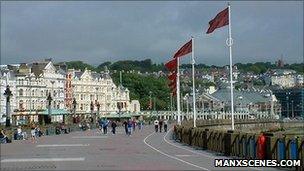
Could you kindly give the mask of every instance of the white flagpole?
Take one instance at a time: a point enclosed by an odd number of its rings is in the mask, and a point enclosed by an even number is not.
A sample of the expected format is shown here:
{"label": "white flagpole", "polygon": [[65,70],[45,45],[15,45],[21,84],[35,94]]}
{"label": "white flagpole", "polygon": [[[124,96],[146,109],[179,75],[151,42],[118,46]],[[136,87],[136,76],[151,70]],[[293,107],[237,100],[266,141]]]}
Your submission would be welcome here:
{"label": "white flagpole", "polygon": [[180,114],[181,116],[180,105],[180,79],[179,64],[179,60],[180,60],[178,56],[177,58],[177,80],[176,78],[177,86],[177,121],[178,125],[181,125],[181,121]]}
{"label": "white flagpole", "polygon": [[193,37],[191,38],[192,42],[192,71],[193,87],[193,123],[194,121],[193,126],[196,127],[196,102],[195,89],[196,91],[195,86],[195,69],[194,64],[195,66],[194,51],[194,39]]}
{"label": "white flagpole", "polygon": [[229,28],[228,26],[229,37],[226,42],[229,47],[230,65],[230,81],[231,97],[231,122],[232,126],[231,124],[231,129],[234,130],[234,108],[233,91],[233,79],[232,72],[233,74],[232,69],[232,47],[233,41],[231,37],[231,19],[230,8],[230,4],[228,3],[229,19]]}

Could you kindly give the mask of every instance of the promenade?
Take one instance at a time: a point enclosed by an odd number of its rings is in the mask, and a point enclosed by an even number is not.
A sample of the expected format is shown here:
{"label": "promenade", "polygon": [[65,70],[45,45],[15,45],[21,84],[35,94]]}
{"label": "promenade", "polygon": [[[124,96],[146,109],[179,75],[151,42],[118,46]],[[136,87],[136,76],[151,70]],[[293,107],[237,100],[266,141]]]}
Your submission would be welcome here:
{"label": "promenade", "polygon": [[8,144],[1,144],[1,170],[92,170],[277,170],[273,168],[214,168],[214,159],[219,158],[228,158],[200,150],[196,150],[190,147],[178,143],[171,140],[171,130],[166,133],[154,133],[153,126],[147,126],[141,131],[137,129],[130,137],[125,134],[123,128],[118,128],[117,134],[113,135],[109,130],[107,135],[102,134],[97,130],[91,130],[80,132],[73,132],[66,134],[40,137],[36,143],[32,143],[31,140],[21,140]]}

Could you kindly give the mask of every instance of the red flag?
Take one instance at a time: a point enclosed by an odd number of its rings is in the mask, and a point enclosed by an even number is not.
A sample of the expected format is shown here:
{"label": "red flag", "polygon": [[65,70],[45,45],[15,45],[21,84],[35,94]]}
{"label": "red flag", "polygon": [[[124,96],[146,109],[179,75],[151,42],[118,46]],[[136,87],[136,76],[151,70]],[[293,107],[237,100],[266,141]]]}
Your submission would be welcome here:
{"label": "red flag", "polygon": [[177,58],[185,55],[191,52],[192,52],[192,40],[191,40],[185,44],[175,53],[174,58]]}
{"label": "red flag", "polygon": [[207,31],[207,34],[212,33],[215,29],[225,26],[229,24],[229,14],[228,7],[216,15],[216,17],[209,22],[209,26],[210,25]]}
{"label": "red flag", "polygon": [[168,76],[169,80],[173,80],[176,79],[177,76],[175,72],[174,72],[169,75]]}
{"label": "red flag", "polygon": [[173,58],[173,59],[166,63],[165,66],[169,71],[176,71],[177,67],[177,58]]}
{"label": "red flag", "polygon": [[176,87],[176,82],[172,81],[174,82],[170,82],[168,85],[171,89],[175,89]]}
{"label": "red flag", "polygon": [[176,96],[177,93],[175,92],[178,90],[175,89],[173,90],[172,91],[173,94],[171,95]]}
{"label": "red flag", "polygon": [[168,86],[171,87],[175,85],[176,87],[176,79],[173,79],[173,80],[169,82]]}

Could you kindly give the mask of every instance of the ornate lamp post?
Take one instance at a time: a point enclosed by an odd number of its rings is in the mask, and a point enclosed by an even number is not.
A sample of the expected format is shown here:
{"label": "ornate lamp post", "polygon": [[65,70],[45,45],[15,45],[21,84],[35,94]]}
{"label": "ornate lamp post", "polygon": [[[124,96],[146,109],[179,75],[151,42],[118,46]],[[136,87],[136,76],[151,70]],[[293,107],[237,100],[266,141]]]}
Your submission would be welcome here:
{"label": "ornate lamp post", "polygon": [[[101,103],[97,102],[97,116],[99,119],[100,115],[100,104]],[[97,118],[96,117],[96,119],[97,119]]]}
{"label": "ornate lamp post", "polygon": [[[95,118],[96,115],[94,113],[94,105],[93,101],[91,101],[90,108],[91,114],[90,118],[92,119],[93,118],[93,122],[91,119],[90,121],[94,123],[96,119],[95,120],[96,116]],[[95,116],[93,116],[93,115],[94,115]]]}
{"label": "ornate lamp post", "polygon": [[47,98],[48,104],[48,118],[47,116],[48,120],[47,122],[49,123],[50,122],[51,112],[51,103],[53,99],[52,99],[51,95],[50,91],[49,94]]}
{"label": "ornate lamp post", "polygon": [[[76,119],[76,107],[77,103],[75,98],[74,98],[72,103],[73,105],[73,117],[71,117]],[[76,121],[76,120],[75,119],[75,121]]]}
{"label": "ornate lamp post", "polygon": [[10,97],[13,95],[9,87],[9,85],[7,85],[4,95],[6,96],[6,127],[10,127],[11,123],[10,122]]}

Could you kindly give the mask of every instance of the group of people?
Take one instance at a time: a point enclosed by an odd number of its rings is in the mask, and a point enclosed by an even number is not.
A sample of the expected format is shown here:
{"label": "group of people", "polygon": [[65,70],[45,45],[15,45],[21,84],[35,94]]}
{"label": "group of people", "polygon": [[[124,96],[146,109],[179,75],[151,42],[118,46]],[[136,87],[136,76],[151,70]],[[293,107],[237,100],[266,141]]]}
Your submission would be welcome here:
{"label": "group of people", "polygon": [[[31,138],[31,140],[33,143],[37,141],[37,137],[39,137],[43,135],[43,134],[39,127],[34,125],[33,125],[29,128],[31,128],[30,132]],[[27,132],[22,130],[22,128],[20,125],[15,131],[13,135],[14,136],[13,139],[16,140],[27,140],[28,138]],[[0,135],[0,143],[10,143],[11,141],[7,136],[5,132],[5,130],[1,130]]]}
{"label": "group of people", "polygon": [[117,122],[115,120],[111,121],[110,121],[105,118],[103,119],[98,119],[98,121],[97,121],[99,125],[100,130],[104,133],[102,134],[107,134],[108,130],[108,126],[111,125],[112,130],[110,131],[114,134],[116,134],[116,132]]}
{"label": "group of people", "polygon": [[168,122],[167,120],[161,120],[163,119],[157,120],[157,118],[154,122],[155,132],[158,132],[159,129],[159,132],[162,132],[162,128],[164,125],[164,132],[167,132]]}
{"label": "group of people", "polygon": [[133,120],[131,119],[127,120],[126,119],[123,123],[125,130],[126,135],[129,135],[129,137],[132,133],[133,132],[136,130],[136,126],[138,126],[138,129],[141,130],[143,129],[144,121],[142,120],[138,120],[137,122],[134,118]]}
{"label": "group of people", "polygon": [[0,132],[0,144],[3,143],[9,143],[10,141],[5,133],[5,130],[2,129]]}

